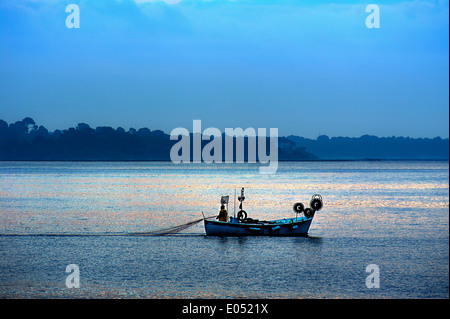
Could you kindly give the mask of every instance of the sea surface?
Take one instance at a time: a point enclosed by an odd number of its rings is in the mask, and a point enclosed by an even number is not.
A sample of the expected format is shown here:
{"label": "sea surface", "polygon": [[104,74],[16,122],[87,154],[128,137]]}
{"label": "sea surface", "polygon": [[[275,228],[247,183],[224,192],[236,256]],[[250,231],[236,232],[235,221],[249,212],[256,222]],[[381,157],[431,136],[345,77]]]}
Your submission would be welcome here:
{"label": "sea surface", "polygon": [[[449,298],[449,163],[436,161],[406,162],[402,161],[281,162],[275,175],[261,175],[257,164],[175,164],[168,162],[0,162],[0,298],[347,298]],[[234,212],[234,191],[240,192],[241,187],[245,187],[244,208],[251,218],[274,219],[296,216],[291,207],[296,202],[308,203],[313,194],[322,194],[324,208],[316,213],[308,237],[292,238],[264,237],[207,237],[202,222],[174,236],[148,236],[126,235],[135,232],[147,232],[175,226],[218,213],[221,195],[230,195],[229,214]],[[79,270],[79,288],[68,288],[66,266],[76,264]],[[379,287],[369,288],[377,274],[365,269],[370,265],[378,266]]]}

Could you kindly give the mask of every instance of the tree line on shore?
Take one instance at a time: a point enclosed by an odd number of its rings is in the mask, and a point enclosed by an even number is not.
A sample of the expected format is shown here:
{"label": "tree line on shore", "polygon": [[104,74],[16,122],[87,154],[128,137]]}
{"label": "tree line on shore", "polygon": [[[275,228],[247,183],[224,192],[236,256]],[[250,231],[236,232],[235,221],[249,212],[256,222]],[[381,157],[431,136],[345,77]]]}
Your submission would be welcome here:
{"label": "tree line on shore", "polygon": [[[166,161],[170,160],[170,150],[177,141],[170,139],[170,135],[160,130],[152,130],[145,128],[136,129],[131,128],[127,131],[121,127],[115,129],[107,126],[92,128],[87,123],[80,123],[75,127],[51,132],[43,126],[38,126],[32,118],[27,117],[22,120],[9,124],[5,120],[0,120],[0,160],[153,160]],[[278,160],[316,160],[316,156],[308,152],[304,148],[296,146],[295,142],[283,137],[278,139]],[[247,139],[245,139],[245,160],[247,160]],[[202,148],[208,141],[202,141]],[[191,159],[193,153],[191,148]],[[235,153],[233,159],[237,158]],[[234,144],[237,142],[234,137]],[[223,149],[222,154],[226,154]]]}
{"label": "tree line on shore", "polygon": [[[170,160],[170,150],[177,141],[170,139],[170,135],[160,130],[152,130],[145,128],[126,130],[122,127],[114,128],[103,125],[92,129],[87,123],[80,123],[75,127],[51,132],[43,126],[38,124],[29,116],[22,120],[8,124],[5,120],[0,120],[0,160],[155,160],[166,161]],[[449,139],[436,138],[380,137],[365,135],[358,138],[340,137],[330,137],[323,135],[316,139],[312,139],[296,136],[278,137],[278,160],[344,160],[379,159],[414,159],[449,160]],[[202,141],[203,145],[209,141]],[[247,139],[245,143],[247,149]]]}

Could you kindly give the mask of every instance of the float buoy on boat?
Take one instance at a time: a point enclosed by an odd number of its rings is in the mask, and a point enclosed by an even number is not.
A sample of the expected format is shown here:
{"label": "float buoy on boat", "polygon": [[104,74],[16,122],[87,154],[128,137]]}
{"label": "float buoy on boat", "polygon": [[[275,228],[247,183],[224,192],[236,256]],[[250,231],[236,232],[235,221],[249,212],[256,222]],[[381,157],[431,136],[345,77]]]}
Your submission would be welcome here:
{"label": "float buoy on boat", "polygon": [[310,207],[315,211],[319,211],[322,209],[323,205],[322,199],[321,195],[317,194],[316,194],[312,196],[310,203]]}
{"label": "float buoy on boat", "polygon": [[314,216],[315,212],[314,210],[310,208],[306,208],[304,211],[304,216],[307,218],[312,218]]}
{"label": "float buoy on boat", "polygon": [[247,215],[246,211],[242,210],[240,210],[237,214],[237,219],[241,221],[242,221],[247,219]]}
{"label": "float buoy on boat", "polygon": [[295,203],[293,207],[294,212],[296,212],[298,214],[302,213],[304,211],[304,207],[303,203],[299,202],[297,203]]}

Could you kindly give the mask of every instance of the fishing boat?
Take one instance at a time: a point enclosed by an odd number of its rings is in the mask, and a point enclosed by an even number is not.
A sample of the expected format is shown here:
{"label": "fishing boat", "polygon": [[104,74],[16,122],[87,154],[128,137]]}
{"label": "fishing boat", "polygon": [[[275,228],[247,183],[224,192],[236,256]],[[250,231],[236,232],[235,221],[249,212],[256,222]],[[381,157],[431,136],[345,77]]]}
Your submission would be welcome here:
{"label": "fishing boat", "polygon": [[[240,202],[239,211],[236,216],[231,217],[227,220],[215,220],[211,218],[205,218],[204,223],[206,235],[213,236],[306,236],[308,232],[316,211],[322,210],[323,204],[321,195],[317,194],[313,195],[310,201],[310,207],[306,208],[300,201],[293,205],[293,209],[296,215],[295,217],[268,221],[248,218],[246,213],[242,208],[242,204],[245,198],[244,191],[242,187],[241,194],[238,199]],[[228,204],[228,196],[221,198],[221,205]]]}

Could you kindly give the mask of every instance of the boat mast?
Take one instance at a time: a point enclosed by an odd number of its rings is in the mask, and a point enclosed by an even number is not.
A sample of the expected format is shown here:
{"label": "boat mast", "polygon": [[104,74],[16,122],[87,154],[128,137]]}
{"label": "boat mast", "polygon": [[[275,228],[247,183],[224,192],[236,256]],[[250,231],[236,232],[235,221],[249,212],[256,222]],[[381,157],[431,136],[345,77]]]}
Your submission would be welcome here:
{"label": "boat mast", "polygon": [[234,218],[236,218],[236,189],[234,189]]}

